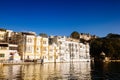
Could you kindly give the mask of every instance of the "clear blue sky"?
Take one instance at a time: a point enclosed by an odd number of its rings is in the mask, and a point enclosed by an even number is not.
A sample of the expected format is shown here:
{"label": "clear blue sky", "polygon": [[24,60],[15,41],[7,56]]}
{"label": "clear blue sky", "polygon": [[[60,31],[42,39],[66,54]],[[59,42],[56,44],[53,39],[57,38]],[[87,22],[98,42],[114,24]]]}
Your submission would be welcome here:
{"label": "clear blue sky", "polygon": [[0,0],[0,28],[4,28],[9,29],[16,31],[33,31],[37,33],[37,34],[41,33],[45,33],[49,35],[64,35],[68,36],[74,31],[78,31],[78,32],[94,34],[101,37],[105,36],[109,33],[115,33],[120,34],[120,0]]}

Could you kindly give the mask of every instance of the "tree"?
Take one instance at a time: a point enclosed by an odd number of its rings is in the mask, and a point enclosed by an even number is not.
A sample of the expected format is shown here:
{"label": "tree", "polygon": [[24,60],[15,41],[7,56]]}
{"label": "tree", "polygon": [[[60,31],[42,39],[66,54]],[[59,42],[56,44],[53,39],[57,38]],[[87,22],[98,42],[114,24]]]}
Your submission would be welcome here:
{"label": "tree", "polygon": [[40,33],[39,36],[47,38],[48,36],[48,35],[44,33]]}
{"label": "tree", "polygon": [[101,39],[95,39],[91,41],[90,46],[90,55],[93,57],[99,57],[100,53],[102,52],[102,48],[100,47],[102,47],[102,43]]}
{"label": "tree", "polygon": [[84,39],[80,39],[81,44],[82,43],[85,43],[87,41]]}
{"label": "tree", "polygon": [[114,49],[111,43],[112,43],[112,40],[110,39],[103,39],[102,44],[102,51],[106,53],[106,56],[111,57],[113,55],[114,51]]}
{"label": "tree", "polygon": [[106,56],[111,58],[112,59],[120,59],[120,35],[118,34],[108,34],[107,36],[103,38],[93,39],[90,41],[90,53],[92,57],[100,57],[100,54],[102,51],[106,53],[105,54]]}
{"label": "tree", "polygon": [[109,33],[106,37],[107,38],[120,38],[120,35],[118,34]]}
{"label": "tree", "polygon": [[76,39],[80,39],[80,36],[78,32],[76,31],[75,31],[71,33],[70,37]]}

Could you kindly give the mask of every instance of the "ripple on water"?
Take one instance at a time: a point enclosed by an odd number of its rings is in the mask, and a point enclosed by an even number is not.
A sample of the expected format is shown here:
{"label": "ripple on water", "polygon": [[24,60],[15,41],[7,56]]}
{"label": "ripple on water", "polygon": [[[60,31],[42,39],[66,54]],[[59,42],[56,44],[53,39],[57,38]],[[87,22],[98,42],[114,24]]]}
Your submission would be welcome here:
{"label": "ripple on water", "polygon": [[[4,66],[3,69],[0,70],[3,73],[0,73],[0,80],[14,80],[12,79],[17,80],[120,80],[120,69],[118,68],[114,68],[114,66],[119,66],[118,65],[120,66],[120,64],[116,64],[116,65],[114,63],[112,64],[106,64],[104,67],[103,65],[98,67],[99,66],[94,66],[94,64],[89,65],[91,64],[89,63],[83,62],[80,62],[76,63],[72,63],[72,65],[71,65],[67,63],[55,63],[57,64],[49,63],[49,64],[47,63],[41,66],[40,64],[32,65],[25,65],[17,66],[19,65],[8,66]],[[93,66],[95,67],[91,67],[91,65]]]}

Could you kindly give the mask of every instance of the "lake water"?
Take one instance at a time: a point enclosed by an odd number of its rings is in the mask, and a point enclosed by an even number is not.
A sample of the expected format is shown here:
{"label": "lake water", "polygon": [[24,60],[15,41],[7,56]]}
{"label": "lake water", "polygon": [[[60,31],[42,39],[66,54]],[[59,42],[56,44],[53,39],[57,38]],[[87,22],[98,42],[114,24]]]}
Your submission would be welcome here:
{"label": "lake water", "polygon": [[0,80],[120,80],[120,63],[113,62],[105,63],[101,63],[85,62],[78,62],[72,63],[72,62],[70,63],[47,63],[40,65],[42,64],[38,64],[32,65],[34,64],[26,65],[8,65],[0,66]]}

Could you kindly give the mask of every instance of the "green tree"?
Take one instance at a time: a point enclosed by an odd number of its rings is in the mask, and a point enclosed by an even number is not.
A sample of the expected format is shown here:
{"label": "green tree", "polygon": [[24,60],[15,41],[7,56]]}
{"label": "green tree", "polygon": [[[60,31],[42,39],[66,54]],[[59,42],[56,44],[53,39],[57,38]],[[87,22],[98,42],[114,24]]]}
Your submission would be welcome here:
{"label": "green tree", "polygon": [[120,35],[118,34],[111,34],[111,33],[106,36],[107,37],[95,39],[90,40],[90,52],[91,56],[96,57],[96,56],[99,57],[100,53],[103,51],[107,57],[110,57],[112,59],[120,59]]}
{"label": "green tree", "polygon": [[102,51],[102,47],[101,49],[102,45],[101,39],[93,39],[90,44],[90,53],[92,57],[98,57]]}
{"label": "green tree", "polygon": [[45,33],[40,33],[39,36],[47,38],[49,36]]}
{"label": "green tree", "polygon": [[111,57],[114,52],[114,49],[111,43],[112,43],[111,39],[103,39],[102,44],[102,51],[106,53],[106,56]]}
{"label": "green tree", "polygon": [[80,36],[78,32],[76,31],[75,31],[71,33],[70,37],[76,39],[80,39]]}
{"label": "green tree", "polygon": [[107,38],[120,38],[120,35],[118,34],[109,33],[106,37]]}

